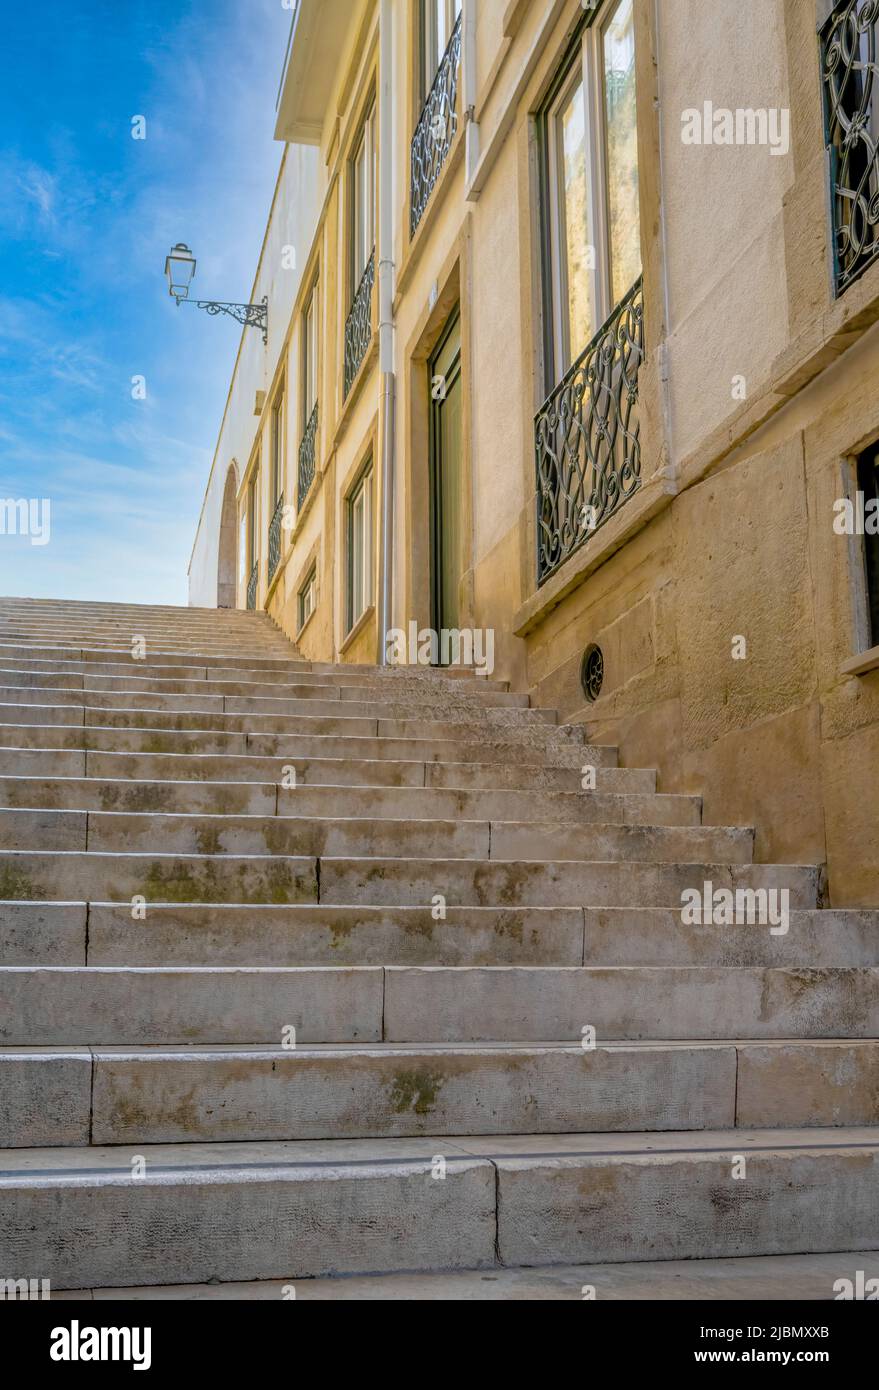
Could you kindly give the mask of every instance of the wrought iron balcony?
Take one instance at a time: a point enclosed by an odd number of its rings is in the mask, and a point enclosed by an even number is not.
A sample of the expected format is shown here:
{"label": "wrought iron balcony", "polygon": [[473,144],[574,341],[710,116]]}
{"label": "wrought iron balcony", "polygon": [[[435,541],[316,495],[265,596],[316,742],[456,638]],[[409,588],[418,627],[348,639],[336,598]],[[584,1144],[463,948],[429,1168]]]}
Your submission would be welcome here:
{"label": "wrought iron balcony", "polygon": [[447,47],[439,66],[412,139],[411,151],[410,234],[414,234],[420,222],[451,146],[458,127],[459,120],[456,109],[462,42],[462,15],[459,14]]}
{"label": "wrought iron balcony", "polygon": [[825,113],[825,140],[829,151],[834,245],[835,290],[838,296],[879,257],[879,142],[876,137],[877,103],[879,99],[879,66],[877,62],[877,31],[879,27],[879,0],[839,0],[820,31]]}
{"label": "wrought iron balcony", "polygon": [[639,278],[537,413],[535,424],[537,492],[538,586],[546,581],[640,486],[640,454],[638,408],[638,376],[643,357],[643,280]]}
{"label": "wrought iron balcony", "polygon": [[270,583],[277,570],[281,557],[282,525],[284,509],[284,499],[283,494],[278,500],[269,526],[268,545],[268,579]]}
{"label": "wrought iron balcony", "polygon": [[372,296],[375,274],[375,251],[373,250],[356,292],[352,306],[345,325],[344,346],[344,395],[347,396],[372,340]]}
{"label": "wrought iron balcony", "polygon": [[314,481],[316,469],[316,443],[318,420],[318,405],[316,402],[305,430],[299,449],[298,472],[298,505],[300,510]]}
{"label": "wrought iron balcony", "polygon": [[246,604],[248,610],[255,610],[256,606],[259,567],[257,561],[254,565],[248,582]]}

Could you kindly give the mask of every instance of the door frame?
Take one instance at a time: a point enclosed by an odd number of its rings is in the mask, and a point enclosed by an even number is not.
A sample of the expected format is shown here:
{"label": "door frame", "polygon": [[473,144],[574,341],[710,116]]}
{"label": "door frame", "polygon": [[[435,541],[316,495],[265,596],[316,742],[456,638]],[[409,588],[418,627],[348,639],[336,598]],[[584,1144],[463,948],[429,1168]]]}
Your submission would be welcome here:
{"label": "door frame", "polygon": [[[429,422],[428,457],[430,551],[430,598],[431,626],[439,635],[444,625],[442,581],[442,545],[444,512],[441,463],[440,424],[441,414],[445,399],[435,400],[432,388],[437,362],[453,333],[458,335],[458,349],[451,365],[452,384],[460,382],[462,395],[461,406],[461,451],[463,455],[463,394],[461,326],[461,307],[459,302],[452,309],[428,360]],[[459,471],[463,485],[463,457],[459,461]],[[462,495],[460,503],[463,510],[463,499]]]}
{"label": "door frame", "polygon": [[460,231],[434,283],[430,298],[420,313],[405,347],[403,384],[406,426],[405,445],[402,449],[402,481],[404,490],[401,500],[397,549],[399,573],[395,604],[395,625],[404,629],[414,620],[420,628],[431,626],[430,490],[429,465],[431,404],[429,361],[454,309],[460,304],[462,406],[461,495],[462,552],[466,569],[461,587],[460,616],[462,626],[474,627],[474,528],[473,524],[471,350],[472,213],[465,214]]}

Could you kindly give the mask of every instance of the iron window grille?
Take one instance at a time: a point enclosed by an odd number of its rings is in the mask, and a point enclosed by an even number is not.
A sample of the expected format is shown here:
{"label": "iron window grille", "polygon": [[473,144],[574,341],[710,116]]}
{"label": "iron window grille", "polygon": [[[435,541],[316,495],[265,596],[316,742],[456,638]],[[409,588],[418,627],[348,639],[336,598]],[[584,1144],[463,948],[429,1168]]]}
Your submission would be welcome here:
{"label": "iron window grille", "polygon": [[414,235],[424,213],[458,129],[457,99],[462,43],[462,15],[458,15],[449,42],[439,65],[413,136],[411,147],[410,206],[410,235]]}
{"label": "iron window grille", "polygon": [[825,139],[828,152],[832,218],[834,286],[837,297],[879,257],[879,102],[877,98],[877,30],[879,26],[879,0],[846,0],[836,4],[819,31],[825,122]]}
{"label": "iron window grille", "polygon": [[258,581],[258,563],[255,563],[252,569],[248,583],[246,603],[248,610],[256,610],[256,604]]}
{"label": "iron window grille", "polygon": [[640,487],[641,473],[638,404],[638,375],[644,356],[643,311],[643,280],[640,276],[540,409],[535,419],[538,585],[543,584]]}
{"label": "iron window grille", "polygon": [[355,294],[351,310],[346,321],[344,337],[344,396],[348,395],[372,340],[372,296],[375,272],[375,251],[373,250]]}
{"label": "iron window grille", "polygon": [[316,446],[318,422],[318,404],[316,403],[310,417],[299,449],[298,468],[298,507],[301,508],[309,492],[315,477],[316,469]]}
{"label": "iron window grille", "polygon": [[268,547],[268,577],[270,583],[277,570],[280,562],[282,546],[282,526],[284,510],[284,498],[283,493],[278,500],[269,526]]}

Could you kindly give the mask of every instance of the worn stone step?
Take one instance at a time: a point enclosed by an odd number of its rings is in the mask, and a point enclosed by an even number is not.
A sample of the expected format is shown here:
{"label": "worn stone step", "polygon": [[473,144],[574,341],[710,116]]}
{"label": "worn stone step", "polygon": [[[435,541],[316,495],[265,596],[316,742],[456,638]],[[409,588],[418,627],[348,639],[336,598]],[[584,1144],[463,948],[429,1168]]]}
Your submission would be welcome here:
{"label": "worn stone step", "polygon": [[879,1133],[870,1127],[833,1130],[760,1130],[461,1138],[389,1139],[5,1150],[0,1156],[4,1261],[19,1274],[48,1278],[56,1289],[310,1277],[322,1275],[534,1266],[653,1259],[708,1259],[870,1249],[879,1221]]}
{"label": "worn stone step", "polygon": [[80,852],[0,851],[0,899],[35,901],[129,901],[142,897],[146,903],[215,903],[232,902],[241,904],[317,902],[318,886],[315,859],[292,856],[237,856],[84,853]]}
{"label": "worn stone step", "polygon": [[[365,690],[373,694],[386,691],[397,694],[411,688],[419,692],[453,689],[464,699],[479,699],[483,692],[509,693],[509,681],[466,673],[465,678],[449,669],[415,668],[366,668],[342,666],[313,670],[309,663],[296,660],[265,665],[257,662],[252,671],[241,667],[166,663],[151,658],[137,659],[129,653],[117,661],[107,660],[105,651],[96,652],[94,661],[77,654],[64,655],[64,649],[58,649],[58,654],[46,658],[0,644],[0,674],[31,675],[35,680],[43,673],[80,675],[87,678],[104,677],[182,681],[197,684],[223,682],[273,689],[294,685],[298,687]],[[527,704],[527,697],[518,693],[510,703],[524,708]],[[5,654],[10,650],[22,653],[16,656]]]}
{"label": "worn stone step", "polygon": [[84,811],[41,809],[0,809],[0,848],[176,853],[333,856],[394,855],[404,858],[521,860],[526,853],[559,860],[614,861],[618,859],[662,863],[710,858],[733,865],[751,862],[752,832],[735,828],[641,824],[583,823],[519,824],[497,821],[459,819],[454,810],[448,819],[393,814],[402,808],[389,807],[387,815],[319,817],[317,807],[309,813],[306,794],[291,790],[279,796],[278,814],[178,814],[146,811]]}
{"label": "worn stone step", "polygon": [[[432,1177],[435,1148],[427,1139],[294,1144],[143,1146],[140,1155],[124,1148],[22,1149],[0,1153],[0,1197],[4,1213],[0,1250],[5,1265],[18,1271],[42,1270],[54,1289],[231,1278],[262,1279],[288,1272],[292,1257],[296,1274],[494,1266],[495,1174],[487,1159],[472,1159],[459,1148],[446,1161],[450,1181]],[[144,1161],[143,1178],[131,1179],[137,1157]]]}
{"label": "worn stone step", "polygon": [[[699,826],[702,808],[698,798],[666,795],[616,796],[595,792],[494,789],[446,789],[415,785],[406,787],[374,785],[368,780],[375,770],[393,773],[396,764],[377,761],[363,772],[364,785],[282,785],[284,764],[275,762],[273,782],[164,779],[141,780],[133,777],[65,776],[60,768],[53,776],[0,776],[0,807],[17,808],[251,816],[356,817],[477,821],[498,818],[555,823],[672,826]],[[418,768],[424,778],[424,765],[403,765]]]}
{"label": "worn stone step", "polygon": [[0,1047],[0,1147],[469,1135],[651,1131],[680,1129],[865,1126],[879,1125],[879,1041],[825,1041],[605,1044],[588,1053],[576,1044],[304,1045],[294,1050],[268,1046],[104,1047]]}
{"label": "worn stone step", "polygon": [[[209,731],[276,734],[385,737],[470,742],[480,741],[487,747],[500,746],[513,752],[519,738],[529,741],[533,750],[556,755],[560,750],[573,759],[593,750],[582,742],[583,732],[570,726],[557,727],[544,721],[518,726],[488,720],[489,711],[483,711],[483,719],[462,717],[461,722],[449,723],[425,719],[414,710],[404,715],[362,715],[356,703],[332,703],[333,713],[321,713],[322,702],[303,702],[306,707],[298,714],[230,712],[212,708],[208,696],[204,702],[206,708],[167,708],[167,702],[186,701],[193,697],[131,696],[136,707],[125,703],[129,696],[97,695],[87,703],[0,703],[0,725],[63,724],[161,730]],[[150,707],[149,700],[165,701],[162,708]],[[510,711],[494,711],[500,718]],[[390,707],[366,706],[381,711]],[[59,696],[65,692],[45,692]]]}
{"label": "worn stone step", "polygon": [[0,683],[0,702],[22,706],[79,705],[91,710],[134,711],[154,710],[174,713],[251,715],[288,718],[415,719],[433,727],[449,724],[487,724],[490,729],[516,727],[509,722],[512,714],[536,723],[555,725],[555,711],[495,708],[490,702],[509,698],[490,691],[473,703],[448,700],[443,706],[444,718],[437,718],[438,704],[427,692],[406,694],[399,698],[349,698],[341,693],[344,687],[334,686],[325,691],[308,688],[302,697],[258,696],[253,697],[224,694],[219,682],[191,682],[195,692],[178,694],[150,689],[150,682],[118,679],[115,689],[78,675],[41,677],[42,685]]}
{"label": "worn stone step", "polygon": [[[818,906],[823,892],[823,871],[811,866],[741,865],[620,862],[489,862],[466,859],[425,859],[326,857],[320,863],[320,896],[323,903],[430,906],[439,894],[450,906],[637,906],[645,901],[670,906],[680,903],[682,894],[709,882],[716,887],[788,890],[792,910]],[[279,856],[0,850],[0,900],[125,901],[142,894],[148,902],[192,903],[229,902],[245,904],[317,901],[316,859],[292,855]]]}
{"label": "worn stone step", "polygon": [[26,902],[0,902],[0,965],[194,965],[421,964],[582,964],[583,914],[580,908],[448,908],[440,920],[432,907],[340,907],[316,905],[151,904],[144,915],[133,916],[130,904]]}
{"label": "worn stone step", "polygon": [[[242,698],[252,701],[270,701],[267,711],[282,710],[292,701],[298,710],[301,700],[313,700],[321,706],[329,702],[365,705],[381,702],[397,707],[425,707],[432,710],[439,700],[445,705],[449,700],[449,688],[436,689],[424,682],[398,680],[381,684],[344,684],[314,677],[309,681],[264,682],[256,679],[217,679],[150,676],[136,667],[124,674],[109,675],[74,672],[27,671],[0,669],[0,691],[40,692],[49,689],[69,693],[78,691],[86,694],[129,693],[140,695],[179,695]],[[455,708],[479,710],[484,708],[530,709],[528,696],[484,688],[476,687],[464,696],[454,687]]]}
{"label": "worn stone step", "polygon": [[739,925],[683,923],[680,909],[640,907],[630,908],[585,908],[585,964],[668,965],[680,964],[741,966],[760,965],[817,965],[858,966],[879,964],[879,910],[826,908],[790,912],[787,922],[777,920],[749,923],[744,916]]}
{"label": "worn stone step", "polygon": [[[0,901],[0,965],[85,965],[88,934],[88,963],[100,965],[332,965],[614,965],[721,966],[850,967],[879,966],[879,912],[836,909],[791,912],[789,933],[774,937],[764,925],[706,929],[695,945],[687,933],[653,950],[648,926],[642,931],[640,956],[630,948],[624,914],[672,934],[679,914],[663,909],[582,909],[578,907],[446,907],[441,918],[434,907],[240,904],[151,904],[145,918],[133,918],[130,904]],[[599,947],[592,934],[597,917],[606,925]],[[619,918],[620,936],[608,924]]]}
{"label": "worn stone step", "polygon": [[577,1046],[496,1045],[399,1047],[386,1045],[317,1047],[220,1047],[52,1049],[0,1047],[0,1146],[33,1146],[315,1139],[523,1133],[720,1128],[734,1125],[736,1054],[735,1047],[605,1046],[589,1054]]}
{"label": "worn stone step", "polygon": [[487,906],[565,905],[638,907],[644,904],[680,908],[683,893],[712,884],[713,888],[787,890],[791,910],[821,906],[824,889],[824,870],[814,866],[753,864],[739,866],[699,863],[671,863],[667,864],[558,861],[481,862],[447,859],[414,861],[374,856],[370,858],[328,857],[321,861],[321,901],[341,904],[428,904],[440,893],[449,904]]}
{"label": "worn stone step", "polygon": [[876,968],[648,967],[447,967],[415,966],[386,969],[384,1035],[388,1041],[560,1040],[580,1037],[584,1028],[593,1028],[599,1041],[675,1038],[873,1037],[879,1035],[879,972]]}
{"label": "worn stone step", "polygon": [[[212,775],[226,776],[225,757],[241,757],[240,772],[256,768],[255,757],[295,765],[300,772],[304,760],[315,761],[334,774],[319,780],[339,783],[344,765],[386,760],[402,763],[433,763],[421,781],[434,786],[533,785],[553,790],[582,789],[584,765],[596,773],[596,790],[610,792],[652,793],[656,786],[655,770],[617,769],[617,749],[604,747],[520,748],[513,742],[483,742],[379,737],[374,734],[362,736],[252,734],[205,729],[129,728],[122,725],[69,726],[0,722],[0,750],[43,749],[82,749],[97,752],[132,752],[177,756],[216,757]],[[520,769],[525,770],[526,782],[516,781]],[[614,778],[602,776],[602,769],[614,770]],[[502,778],[500,782],[484,782],[486,776]]]}
{"label": "worn stone step", "polygon": [[[281,1043],[285,1025],[294,1026],[301,1041],[477,1042],[579,1042],[590,1028],[599,1042],[674,1039],[876,1037],[879,1033],[879,970],[866,968],[588,967],[501,966],[479,967],[375,967],[2,967],[0,985],[4,1006],[0,1022],[0,1040],[6,1044]],[[351,1018],[344,1017],[344,1001],[352,1002]]]}
{"label": "worn stone step", "polygon": [[[297,678],[313,670],[313,664],[299,659],[294,652],[289,655],[249,655],[238,652],[200,655],[190,649],[150,645],[146,665],[187,669],[225,669],[279,673],[283,678],[290,674]],[[0,663],[21,662],[29,669],[33,663],[70,662],[83,665],[83,669],[100,668],[108,663],[118,665],[125,670],[131,670],[134,662],[131,643],[114,647],[90,647],[75,643],[58,645],[31,641],[22,644],[0,637]]]}
{"label": "worn stone step", "polygon": [[383,971],[374,967],[278,968],[213,966],[157,969],[102,967],[3,967],[0,971],[0,1041],[6,1044],[107,1043],[275,1042],[280,1046],[291,1026],[298,1042],[381,1041],[382,1027]]}

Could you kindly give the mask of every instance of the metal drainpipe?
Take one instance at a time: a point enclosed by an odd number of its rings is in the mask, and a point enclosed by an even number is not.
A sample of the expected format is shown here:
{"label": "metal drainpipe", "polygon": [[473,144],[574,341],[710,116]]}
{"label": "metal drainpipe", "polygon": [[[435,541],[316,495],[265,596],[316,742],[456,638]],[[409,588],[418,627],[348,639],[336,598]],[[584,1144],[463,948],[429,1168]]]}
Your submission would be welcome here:
{"label": "metal drainpipe", "polygon": [[381,500],[377,621],[377,665],[388,665],[386,636],[393,613],[395,456],[396,452],[395,425],[394,319],[393,314],[394,284],[394,112],[395,91],[394,76],[394,0],[380,0],[379,202],[379,260],[378,265],[379,347],[382,405],[381,478]]}

